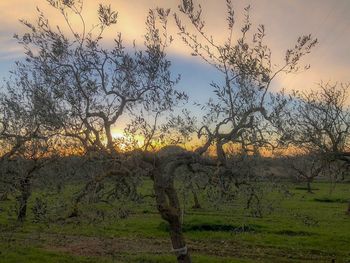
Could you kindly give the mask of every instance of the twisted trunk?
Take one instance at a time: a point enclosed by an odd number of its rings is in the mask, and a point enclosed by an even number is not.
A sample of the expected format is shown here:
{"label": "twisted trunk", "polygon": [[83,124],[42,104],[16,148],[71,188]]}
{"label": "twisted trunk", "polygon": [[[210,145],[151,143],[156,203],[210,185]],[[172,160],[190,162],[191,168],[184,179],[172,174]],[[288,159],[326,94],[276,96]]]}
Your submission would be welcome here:
{"label": "twisted trunk", "polygon": [[210,159],[201,158],[200,154],[188,152],[180,147],[176,146],[167,146],[158,151],[154,158],[144,158],[144,160],[152,163],[153,168],[151,177],[153,180],[157,208],[162,218],[169,223],[170,234],[173,250],[179,263],[191,263],[191,258],[187,248],[185,239],[182,230],[181,211],[179,199],[174,185],[175,175],[177,168],[183,165],[189,166],[191,164],[195,163],[212,166],[216,166],[218,163]]}
{"label": "twisted trunk", "polygon": [[169,225],[171,242],[172,242],[173,251],[175,254],[179,263],[191,263],[191,258],[187,248],[184,236],[182,231],[181,218],[181,211],[180,204],[176,190],[172,179],[163,177],[161,174],[156,174],[154,177],[154,189],[155,191],[157,208],[162,218],[167,221]]}

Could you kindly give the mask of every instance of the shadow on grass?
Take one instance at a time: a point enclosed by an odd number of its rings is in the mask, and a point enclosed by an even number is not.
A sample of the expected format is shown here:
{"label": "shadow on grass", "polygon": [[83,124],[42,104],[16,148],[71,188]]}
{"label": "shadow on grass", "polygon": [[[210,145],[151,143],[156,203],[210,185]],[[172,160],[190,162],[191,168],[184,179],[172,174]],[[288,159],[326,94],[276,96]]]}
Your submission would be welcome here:
{"label": "shadow on grass", "polygon": [[330,203],[348,203],[348,200],[339,198],[331,198],[325,197],[323,198],[316,198],[313,200],[317,202]]}
{"label": "shadow on grass", "polygon": [[[295,187],[295,190],[301,190],[308,191],[308,188],[306,187]],[[313,188],[310,190],[315,191],[321,190],[318,188]]]}
{"label": "shadow on grass", "polygon": [[[252,225],[243,225],[239,226],[228,224],[222,224],[200,223],[188,223],[183,225],[183,231],[186,232],[201,232],[205,231],[222,232],[242,233],[249,232],[260,232],[262,227],[263,226],[256,225],[250,224]],[[160,230],[168,232],[169,231],[169,227],[166,222],[161,222],[158,227]]]}

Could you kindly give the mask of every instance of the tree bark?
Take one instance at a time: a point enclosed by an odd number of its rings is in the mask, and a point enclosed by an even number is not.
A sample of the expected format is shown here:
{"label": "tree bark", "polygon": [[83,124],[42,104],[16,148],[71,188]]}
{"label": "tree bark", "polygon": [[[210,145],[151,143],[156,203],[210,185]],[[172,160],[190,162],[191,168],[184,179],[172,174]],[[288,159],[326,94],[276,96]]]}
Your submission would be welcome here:
{"label": "tree bark", "polygon": [[183,165],[190,167],[190,164],[196,163],[206,165],[217,166],[217,162],[215,161],[205,159],[196,153],[188,152],[180,147],[176,146],[169,146],[161,149],[151,161],[153,167],[151,177],[153,179],[157,208],[162,218],[169,223],[170,234],[173,250],[179,263],[191,263],[191,258],[187,248],[185,239],[183,233],[182,228],[180,203],[174,183],[177,168]]}
{"label": "tree bark", "polygon": [[308,179],[307,184],[307,189],[308,193],[312,193],[311,183]]}
{"label": "tree bark", "polygon": [[177,262],[182,263],[191,263],[191,258],[187,248],[183,233],[182,234],[181,216],[181,212],[180,205],[177,193],[172,181],[169,181],[163,178],[156,178],[159,176],[155,176],[154,181],[154,187],[156,198],[157,208],[162,218],[169,223],[170,232],[170,236],[172,244],[173,250],[177,258]]}
{"label": "tree bark", "polygon": [[27,206],[28,200],[30,196],[30,179],[27,177],[23,178],[25,179],[20,180],[20,191],[21,193],[18,199],[19,203],[19,209],[18,213],[17,218],[18,221],[22,222],[26,219],[27,211]]}

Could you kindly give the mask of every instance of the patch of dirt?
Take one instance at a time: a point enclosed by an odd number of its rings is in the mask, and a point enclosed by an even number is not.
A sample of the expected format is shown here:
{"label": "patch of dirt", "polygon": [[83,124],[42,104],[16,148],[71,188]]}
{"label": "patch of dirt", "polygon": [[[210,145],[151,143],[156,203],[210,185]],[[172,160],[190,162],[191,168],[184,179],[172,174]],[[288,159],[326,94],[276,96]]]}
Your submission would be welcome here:
{"label": "patch of dirt", "polygon": [[[45,240],[43,248],[50,251],[63,252],[75,255],[81,256],[106,257],[127,254],[131,255],[154,254],[171,254],[171,245],[169,239],[161,239],[141,238],[137,237],[133,238],[104,238],[77,236],[53,236]],[[285,249],[266,246],[256,246],[248,245],[232,240],[227,240],[223,241],[217,240],[209,240],[193,241],[189,240],[188,244],[190,251],[199,254],[209,255],[219,257],[227,257],[252,259],[256,262],[277,262],[281,263],[286,262],[331,262],[332,256],[328,254],[317,251],[298,251],[290,249]]]}
{"label": "patch of dirt", "polygon": [[151,239],[139,238],[113,238],[109,239],[105,238],[90,237],[74,236],[63,236],[59,240],[51,239],[50,244],[43,247],[48,250],[55,251],[64,252],[76,255],[83,256],[92,256],[96,257],[101,256],[106,256],[125,253],[130,254],[155,253],[155,254],[166,253],[170,251],[169,244],[168,240]]}

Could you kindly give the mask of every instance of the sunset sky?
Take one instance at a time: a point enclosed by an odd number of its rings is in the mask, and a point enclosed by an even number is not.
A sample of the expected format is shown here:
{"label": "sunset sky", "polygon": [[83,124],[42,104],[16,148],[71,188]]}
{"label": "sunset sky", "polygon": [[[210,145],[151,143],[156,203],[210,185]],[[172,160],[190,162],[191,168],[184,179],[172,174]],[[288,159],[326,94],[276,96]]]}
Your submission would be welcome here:
{"label": "sunset sky", "polygon": [[[267,36],[266,40],[272,51],[273,62],[280,63],[286,49],[293,46],[299,35],[311,33],[319,39],[319,44],[304,61],[307,64],[311,64],[311,69],[307,72],[296,75],[281,76],[274,85],[275,88],[300,89],[309,89],[315,87],[318,81],[330,81],[349,82],[350,56],[350,0],[259,0],[243,1],[233,0],[235,8],[237,25],[241,24],[243,8],[250,3],[252,9],[251,14],[253,25],[265,24]],[[0,22],[0,78],[6,78],[15,61],[23,58],[23,50],[12,38],[13,34],[24,32],[24,27],[17,21],[22,18],[33,22],[37,14],[36,9],[37,5],[50,18],[53,24],[63,25],[62,17],[43,0],[0,0],[1,11]],[[145,27],[144,23],[148,9],[158,6],[169,8],[176,12],[179,1],[173,0],[105,0],[101,1],[85,0],[84,14],[88,19],[88,23],[93,24],[96,17],[96,8],[99,2],[111,4],[113,8],[119,12],[118,24],[105,34],[106,43],[114,37],[116,32],[122,32],[126,42],[132,43],[134,39],[141,45]],[[199,58],[190,56],[190,50],[182,44],[181,40],[176,37],[176,28],[173,20],[170,20],[170,29],[176,41],[169,50],[169,56],[173,62],[173,71],[182,75],[182,80],[179,85],[181,89],[185,89],[194,100],[205,101],[210,95],[209,82],[220,77],[214,69],[202,63]],[[227,33],[225,15],[225,0],[203,0],[198,2],[202,4],[207,31],[219,40],[224,39]]]}

